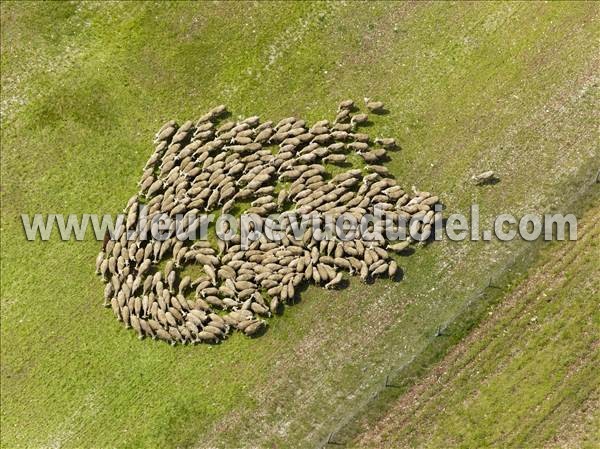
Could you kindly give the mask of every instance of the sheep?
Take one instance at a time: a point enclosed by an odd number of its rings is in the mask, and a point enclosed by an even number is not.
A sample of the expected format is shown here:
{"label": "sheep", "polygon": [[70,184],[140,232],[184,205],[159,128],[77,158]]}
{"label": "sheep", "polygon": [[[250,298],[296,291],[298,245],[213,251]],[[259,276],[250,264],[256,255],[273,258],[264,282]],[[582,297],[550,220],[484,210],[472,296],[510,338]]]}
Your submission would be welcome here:
{"label": "sheep", "polygon": [[146,319],[142,318],[138,318],[136,317],[138,321],[141,331],[140,340],[144,336],[149,335],[152,339],[156,338],[156,334],[154,329],[150,326],[148,321]]}
{"label": "sheep", "polygon": [[325,286],[326,289],[332,289],[336,286],[339,285],[343,278],[343,276],[342,272],[338,272],[335,276],[335,277],[330,280]]}
{"label": "sheep", "polygon": [[223,309],[225,309],[226,305],[224,301],[218,297],[213,295],[209,295],[204,298],[206,302],[210,305]]}
{"label": "sheep", "polygon": [[354,108],[354,101],[350,99],[346,99],[348,100],[344,100],[338,104],[338,112],[344,110],[350,110]]}
{"label": "sheep", "polygon": [[172,338],[171,344],[176,344],[177,342],[184,343],[184,339],[180,332],[179,331],[177,326],[171,326],[169,327],[168,328],[168,332],[169,334]]}
{"label": "sheep", "polygon": [[374,268],[370,267],[371,274],[374,276],[381,275],[379,274],[387,273],[389,268],[389,264],[385,263],[380,264]]}
{"label": "sheep", "polygon": [[154,140],[154,142],[158,143],[162,141],[168,141],[170,140],[172,136],[174,136],[177,131],[177,129],[176,124],[161,128],[163,130],[156,134],[156,136]]}
{"label": "sheep", "polygon": [[204,325],[203,331],[211,334],[218,338],[220,338],[224,336],[225,335],[222,329],[213,325],[212,326],[210,323],[205,326]]}
{"label": "sheep", "polygon": [[130,319],[131,327],[137,332],[139,336],[138,338],[141,339],[144,337],[144,333],[141,327],[141,325],[139,319],[136,315],[131,315]]}
{"label": "sheep", "polygon": [[353,142],[346,145],[348,149],[356,151],[357,153],[361,153],[367,150],[368,150],[369,146],[367,143],[361,142]]}
{"label": "sheep", "polygon": [[261,320],[252,320],[251,322],[242,329],[245,335],[250,336],[250,337],[255,335],[262,330],[265,326],[265,322]]}
{"label": "sheep", "polygon": [[[379,233],[401,219],[421,218],[412,230],[430,235],[433,224],[442,215],[432,209],[440,198],[427,192],[415,191],[412,197],[396,184],[380,161],[388,156],[385,151],[397,147],[394,138],[376,138],[373,143],[380,148],[371,148],[369,134],[354,132],[357,126],[368,121],[368,114],[353,114],[354,101],[346,100],[340,103],[334,123],[322,119],[310,126],[303,120],[290,116],[274,125],[271,120],[261,124],[257,115],[236,123],[230,120],[217,127],[217,119],[227,111],[223,104],[213,108],[194,123],[189,120],[179,127],[175,121],[166,122],[155,136],[155,147],[138,182],[139,192],[127,201],[125,230],[140,226],[137,210],[139,202],[147,203],[149,219],[166,213],[170,218],[182,213],[179,231],[190,231],[201,224],[193,215],[221,208],[222,213],[231,213],[242,201],[251,203],[244,212],[256,212],[262,216],[291,207],[295,214],[337,218],[346,213],[359,220],[376,208],[384,213],[384,220],[367,229]],[[165,240],[142,241],[138,232],[158,230],[150,219],[128,239],[123,235],[114,240],[106,239],[96,259],[95,270],[105,280],[104,305],[112,307],[116,318],[134,329],[141,338],[147,335],[172,343],[217,342],[227,334],[230,326],[250,336],[255,335],[266,325],[254,316],[269,316],[280,311],[280,303],[292,301],[303,282],[323,283],[326,289],[337,288],[343,279],[343,271],[359,275],[363,281],[384,275],[394,278],[399,270],[397,263],[389,257],[387,250],[402,253],[412,241],[389,243],[381,236],[367,243],[358,233],[352,241],[328,240],[326,229],[309,229],[300,237],[292,232],[290,215],[284,215],[281,240],[272,242],[264,236],[242,249],[239,235],[230,241],[217,240],[218,252],[207,242],[184,243],[173,236]],[[323,164],[344,164],[349,151],[357,152],[368,165],[363,170],[352,169],[330,176]],[[193,281],[189,275],[177,281],[177,271],[189,262],[199,264],[205,273]],[[384,104],[365,98],[367,109],[373,112],[383,112]],[[189,288],[195,288],[195,298],[188,300],[184,296]],[[278,180],[291,182],[282,189],[272,184]],[[170,256],[163,271],[153,268]],[[224,317],[214,314],[215,308],[230,311]],[[263,146],[279,144],[276,153]],[[174,222],[169,231],[176,231]]]}
{"label": "sheep", "polygon": [[120,307],[120,311],[121,319],[124,323],[126,328],[130,328],[131,327],[130,322],[130,316],[131,314],[128,305],[124,305]]}
{"label": "sheep", "polygon": [[348,109],[341,109],[336,116],[334,120],[334,124],[342,123],[347,122],[350,117],[350,110]]}
{"label": "sheep", "polygon": [[147,190],[146,195],[148,198],[153,196],[162,189],[163,185],[163,181],[161,179],[157,179],[157,180],[153,182]]}
{"label": "sheep", "polygon": [[397,148],[397,146],[396,142],[394,138],[376,138],[374,141],[375,143],[380,145],[384,148],[390,150]]}
{"label": "sheep", "polygon": [[366,107],[372,112],[381,112],[384,108],[384,103],[380,101],[374,101],[367,97],[365,97],[364,100]]}
{"label": "sheep", "polygon": [[354,127],[357,125],[361,124],[365,124],[368,120],[368,115],[363,113],[359,114],[357,114],[352,116],[350,122],[350,124]]}
{"label": "sheep", "polygon": [[337,164],[341,164],[346,162],[346,156],[343,154],[332,154],[327,156],[322,159],[324,163]]}
{"label": "sheep", "polygon": [[378,165],[368,165],[364,168],[369,172],[376,173],[381,176],[385,176],[389,175],[389,171],[386,166]]}
{"label": "sheep", "polygon": [[173,338],[169,332],[162,328],[160,328],[155,330],[155,333],[158,338],[162,340],[171,344],[175,344]]}
{"label": "sheep", "polygon": [[406,240],[408,241],[404,241],[389,245],[387,245],[387,249],[391,250],[397,253],[400,253],[404,251],[409,247],[410,243],[410,241]]}
{"label": "sheep", "polygon": [[223,104],[222,104],[212,108],[209,112],[210,115],[213,119],[223,115],[227,112],[227,107]]}
{"label": "sheep", "polygon": [[229,131],[235,127],[236,123],[232,121],[229,121],[225,122],[219,126],[216,131],[216,135],[219,136]]}

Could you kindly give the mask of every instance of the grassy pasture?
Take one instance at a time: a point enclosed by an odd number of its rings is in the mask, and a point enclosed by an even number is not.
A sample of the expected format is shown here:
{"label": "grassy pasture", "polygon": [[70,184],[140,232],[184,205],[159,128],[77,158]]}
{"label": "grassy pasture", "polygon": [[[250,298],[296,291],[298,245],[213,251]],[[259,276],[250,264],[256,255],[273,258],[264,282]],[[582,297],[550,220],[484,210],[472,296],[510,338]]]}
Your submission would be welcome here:
{"label": "grassy pasture", "polygon": [[596,260],[600,250],[600,209],[596,207],[580,221],[579,241],[552,245],[544,251],[540,261],[501,303],[489,309],[485,320],[424,377],[397,399],[375,426],[372,422],[363,421],[364,432],[348,447],[536,447],[566,447],[595,448],[600,440],[600,380],[595,372],[600,360],[600,311],[597,304],[600,293],[600,266]]}
{"label": "grassy pasture", "polygon": [[[405,276],[400,283],[380,281],[366,287],[354,279],[347,290],[332,293],[309,287],[296,307],[288,308],[261,339],[251,340],[235,334],[222,346],[171,347],[148,340],[140,342],[101,307],[102,284],[92,273],[98,243],[89,238],[82,242],[25,242],[19,213],[116,213],[133,193],[143,165],[151,151],[150,137],[165,120],[194,118],[215,104],[226,103],[234,114],[279,118],[294,114],[310,120],[331,117],[339,99],[368,96],[386,101],[390,113],[376,120],[368,132],[396,137],[403,149],[387,164],[402,184],[439,193],[450,212],[466,212],[473,201],[480,205],[483,225],[495,214],[570,210],[571,204],[587,197],[598,160],[599,55],[598,48],[600,8],[594,3],[302,3],[251,2],[247,3],[50,3],[2,2],[1,9],[2,116],[1,139],[2,258],[1,329],[2,447],[309,447],[319,445],[378,390],[386,373],[410,362],[427,345],[438,326],[454,319],[469,298],[486,287],[489,277],[504,272],[529,243],[437,242],[399,261]],[[495,169],[503,180],[494,187],[474,188],[467,178],[485,169]]]}

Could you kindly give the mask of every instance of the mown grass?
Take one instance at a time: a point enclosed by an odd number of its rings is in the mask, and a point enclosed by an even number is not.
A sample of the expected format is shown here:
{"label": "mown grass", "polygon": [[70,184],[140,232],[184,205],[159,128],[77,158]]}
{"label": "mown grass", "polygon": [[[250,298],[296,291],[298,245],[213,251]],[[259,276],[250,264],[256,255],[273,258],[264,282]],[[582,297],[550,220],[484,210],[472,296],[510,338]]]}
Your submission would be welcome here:
{"label": "mown grass", "polygon": [[375,426],[373,421],[362,420],[364,433],[347,446],[354,447],[590,447],[598,447],[600,384],[596,371],[600,355],[598,299],[600,295],[600,267],[597,262],[600,229],[598,221],[600,211],[596,206],[580,223],[579,241],[552,245],[544,249],[541,260],[507,296],[506,301],[487,308],[486,317],[475,332],[458,349],[453,351],[411,389],[405,390]]}
{"label": "mown grass", "polygon": [[[353,280],[347,290],[332,293],[309,287],[299,304],[274,321],[266,335],[253,341],[234,334],[224,345],[171,348],[152,341],[140,342],[101,307],[102,285],[92,272],[98,243],[88,238],[83,242],[25,242],[19,213],[116,213],[133,193],[155,130],[167,119],[187,120],[218,103],[226,103],[234,114],[279,118],[294,114],[313,120],[332,116],[338,100],[368,96],[385,100],[391,113],[374,121],[369,133],[395,136],[403,148],[388,165],[402,184],[438,192],[451,212],[466,211],[471,201],[480,203],[484,222],[498,212],[562,210],[586,188],[598,151],[596,134],[598,6],[592,3],[561,5],[536,4],[250,3],[3,3],[2,7],[2,446],[7,447],[229,447],[252,446],[305,447],[317,444],[378,387],[385,373],[405,363],[424,347],[439,324],[449,321],[522,244],[437,243],[399,260],[405,274],[401,283],[382,281],[366,287]],[[466,181],[473,173],[493,167],[503,179],[498,186],[478,190]]]}

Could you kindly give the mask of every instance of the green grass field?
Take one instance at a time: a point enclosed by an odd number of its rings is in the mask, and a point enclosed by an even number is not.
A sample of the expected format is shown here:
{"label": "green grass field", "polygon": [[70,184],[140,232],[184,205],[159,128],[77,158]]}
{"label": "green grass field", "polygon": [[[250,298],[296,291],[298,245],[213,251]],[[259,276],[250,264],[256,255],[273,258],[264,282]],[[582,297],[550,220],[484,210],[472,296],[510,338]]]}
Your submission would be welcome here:
{"label": "green grass field", "polygon": [[[340,99],[370,97],[384,100],[391,113],[376,120],[369,133],[393,136],[403,145],[388,165],[401,184],[439,193],[449,212],[467,212],[471,203],[480,204],[483,225],[496,214],[556,211],[581,213],[597,194],[593,179],[598,168],[599,67],[600,9],[598,3],[230,3],[54,3],[2,2],[1,7],[2,118],[1,185],[2,213],[1,290],[1,447],[161,447],[318,447],[371,402],[387,373],[396,372],[428,348],[437,327],[461,318],[469,299],[486,289],[490,277],[507,282],[502,291],[511,291],[510,281],[521,280],[539,245],[522,242],[436,242],[398,261],[405,274],[401,282],[378,281],[368,287],[353,279],[348,289],[334,293],[309,287],[298,304],[273,321],[264,337],[252,340],[236,334],[220,346],[171,347],[150,340],[140,341],[101,306],[103,286],[92,268],[100,244],[89,236],[84,242],[26,242],[20,213],[117,213],[134,192],[142,167],[152,150],[153,133],[168,119],[186,120],[200,115],[209,107],[224,102],[236,116],[330,118]],[[468,181],[473,173],[494,169],[502,179],[496,186],[477,188]],[[518,445],[519,441],[505,440],[498,426],[498,446]],[[560,420],[554,417],[544,432],[558,431]]]}
{"label": "green grass field", "polygon": [[597,448],[600,440],[600,379],[596,373],[600,360],[600,265],[597,257],[600,252],[600,210],[597,206],[580,224],[579,241],[552,245],[543,252],[542,262],[530,272],[525,280],[514,288],[503,302],[489,310],[487,319],[421,380],[398,399],[377,424],[364,422],[365,433],[354,441],[354,447],[416,448],[468,447]]}

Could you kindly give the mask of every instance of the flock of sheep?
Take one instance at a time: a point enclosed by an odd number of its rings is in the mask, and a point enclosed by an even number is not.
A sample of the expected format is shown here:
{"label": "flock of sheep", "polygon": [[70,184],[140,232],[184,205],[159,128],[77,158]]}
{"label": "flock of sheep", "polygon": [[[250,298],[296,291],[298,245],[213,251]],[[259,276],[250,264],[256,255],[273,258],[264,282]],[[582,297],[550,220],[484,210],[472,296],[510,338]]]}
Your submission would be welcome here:
{"label": "flock of sheep", "polygon": [[[343,271],[359,275],[363,282],[380,276],[395,277],[398,267],[388,251],[400,252],[407,248],[411,239],[394,242],[382,238],[366,241],[360,235],[351,240],[321,238],[319,229],[307,228],[300,238],[292,233],[290,221],[283,221],[284,235],[280,241],[271,241],[262,235],[245,247],[239,236],[212,244],[209,240],[182,241],[173,236],[165,240],[139,238],[139,205],[148,206],[148,219],[159,214],[184,214],[182,225],[190,228],[198,224],[192,217],[199,213],[243,211],[261,217],[280,211],[292,211],[302,216],[352,214],[357,217],[374,211],[376,205],[384,215],[383,221],[369,229],[383,231],[386,226],[394,226],[398,219],[420,218],[416,225],[426,238],[440,213],[433,210],[439,198],[427,192],[405,192],[389,174],[383,163],[396,144],[393,138],[373,139],[358,129],[368,121],[368,114],[355,112],[357,108],[351,99],[340,104],[334,121],[322,120],[309,126],[304,120],[294,117],[261,123],[256,115],[237,122],[228,120],[225,106],[216,106],[195,122],[189,121],[180,126],[173,120],[164,124],[155,136],[155,149],[144,169],[138,194],[130,199],[125,209],[127,234],[106,240],[96,262],[96,270],[105,280],[105,306],[111,307],[117,319],[135,330],[141,338],[148,336],[172,343],[220,342],[235,328],[250,336],[259,335],[267,325],[263,318],[279,312],[284,303],[293,302],[303,284],[312,283],[334,289],[343,282]],[[375,114],[383,109],[383,103],[365,99],[366,107]],[[201,274],[194,276],[185,273],[192,263]],[[361,168],[352,168],[350,163],[361,160]],[[149,219],[144,226],[153,226]]]}

